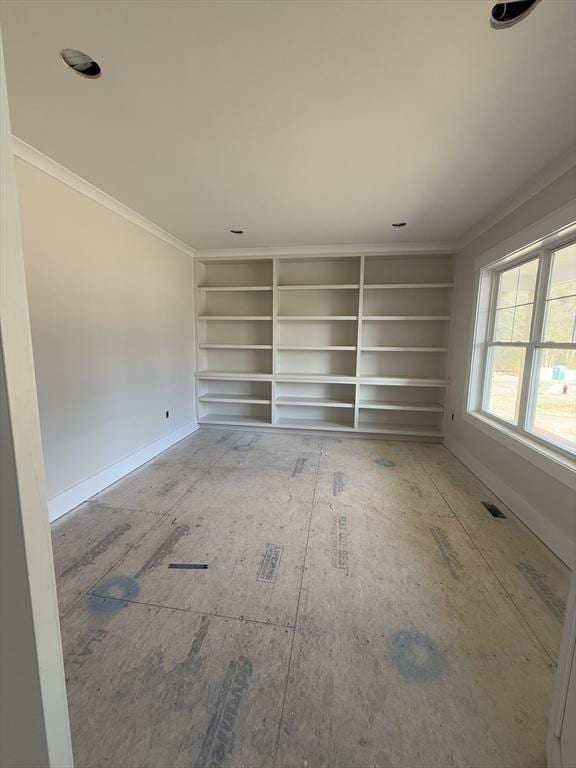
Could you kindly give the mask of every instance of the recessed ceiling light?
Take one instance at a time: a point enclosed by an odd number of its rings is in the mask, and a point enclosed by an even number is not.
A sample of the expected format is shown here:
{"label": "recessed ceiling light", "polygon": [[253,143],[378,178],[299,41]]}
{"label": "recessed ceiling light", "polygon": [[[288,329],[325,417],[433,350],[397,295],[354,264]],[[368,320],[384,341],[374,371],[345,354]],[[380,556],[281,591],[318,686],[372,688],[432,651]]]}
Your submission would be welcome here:
{"label": "recessed ceiling light", "polygon": [[392,227],[399,228],[403,227],[407,225],[407,222],[394,222],[396,223],[392,223]]}
{"label": "recessed ceiling light", "polygon": [[510,27],[525,18],[534,8],[540,0],[509,0],[506,2],[500,2],[493,6],[491,11],[490,22],[491,26],[496,29]]}
{"label": "recessed ceiling light", "polygon": [[101,68],[99,64],[88,55],[78,50],[69,48],[65,48],[60,51],[60,55],[64,62],[72,69],[81,76],[92,79],[100,77],[101,72]]}
{"label": "recessed ceiling light", "polygon": [[229,231],[233,234],[240,235],[244,233],[244,231],[239,229],[232,229]]}

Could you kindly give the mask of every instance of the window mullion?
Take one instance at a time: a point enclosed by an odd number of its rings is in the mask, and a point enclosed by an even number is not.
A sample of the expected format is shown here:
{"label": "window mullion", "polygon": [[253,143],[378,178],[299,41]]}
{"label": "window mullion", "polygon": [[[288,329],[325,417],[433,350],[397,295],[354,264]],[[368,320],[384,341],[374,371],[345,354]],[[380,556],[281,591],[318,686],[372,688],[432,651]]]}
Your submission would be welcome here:
{"label": "window mullion", "polygon": [[552,255],[550,251],[544,250],[540,253],[538,274],[535,292],[530,335],[530,343],[525,353],[524,368],[520,400],[518,424],[523,431],[528,432],[533,419],[537,388],[538,363],[540,354],[536,345],[542,340],[545,315],[545,307],[549,281]]}
{"label": "window mullion", "polygon": [[535,298],[531,334],[531,341],[538,343],[543,340],[546,303],[551,268],[552,254],[550,251],[543,251],[540,258],[540,265],[535,294]]}
{"label": "window mullion", "polygon": [[489,310],[489,319],[486,338],[488,342],[492,342],[494,339],[494,332],[496,320],[497,302],[500,278],[501,278],[501,273],[495,272],[493,276]]}
{"label": "window mullion", "polygon": [[498,291],[500,276],[500,272],[493,272],[490,289],[490,297],[488,313],[488,323],[486,331],[486,340],[483,346],[482,379],[480,393],[480,410],[485,410],[488,398],[488,393],[487,389],[489,382],[488,371],[491,367],[492,353],[490,343],[493,339],[496,315],[496,311]]}

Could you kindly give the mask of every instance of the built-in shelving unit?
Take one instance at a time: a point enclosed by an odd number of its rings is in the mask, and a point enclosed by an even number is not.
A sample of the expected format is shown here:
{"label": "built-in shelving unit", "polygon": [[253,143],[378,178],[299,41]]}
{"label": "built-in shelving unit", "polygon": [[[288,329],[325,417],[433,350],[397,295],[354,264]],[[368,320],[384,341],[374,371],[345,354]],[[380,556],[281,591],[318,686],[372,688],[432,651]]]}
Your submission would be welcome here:
{"label": "built-in shelving unit", "polygon": [[270,427],[353,432],[429,440],[441,439],[443,418],[452,288],[452,256],[438,253],[401,255],[261,256],[202,256],[197,259],[197,394],[200,424]]}

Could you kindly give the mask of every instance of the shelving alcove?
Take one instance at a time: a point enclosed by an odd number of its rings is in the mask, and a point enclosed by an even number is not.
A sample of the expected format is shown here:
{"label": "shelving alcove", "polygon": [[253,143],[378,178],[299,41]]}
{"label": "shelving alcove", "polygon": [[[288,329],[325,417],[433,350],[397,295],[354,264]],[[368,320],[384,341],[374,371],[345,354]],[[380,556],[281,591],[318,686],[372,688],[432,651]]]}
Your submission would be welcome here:
{"label": "shelving alcove", "polygon": [[385,435],[428,440],[441,440],[445,393],[449,383],[446,377],[453,281],[453,259],[451,253],[414,253],[241,256],[201,255],[196,260],[197,399],[199,424],[337,431]]}

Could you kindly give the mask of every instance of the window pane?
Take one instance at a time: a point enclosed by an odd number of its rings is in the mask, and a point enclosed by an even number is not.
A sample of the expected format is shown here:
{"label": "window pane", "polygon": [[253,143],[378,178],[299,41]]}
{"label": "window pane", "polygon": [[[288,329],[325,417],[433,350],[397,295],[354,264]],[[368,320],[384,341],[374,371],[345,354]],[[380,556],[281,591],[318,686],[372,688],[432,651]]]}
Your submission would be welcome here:
{"label": "window pane", "polygon": [[517,303],[516,298],[519,274],[519,268],[501,272],[499,282],[497,302],[497,306],[498,308],[514,306]]}
{"label": "window pane", "polygon": [[549,298],[557,298],[576,294],[576,242],[558,250],[553,253],[553,259],[551,273],[550,285],[548,294]]}
{"label": "window pane", "polygon": [[499,341],[512,341],[514,322],[515,308],[496,309],[494,332],[494,340]]}
{"label": "window pane", "polygon": [[536,396],[532,431],[540,436],[572,451],[576,451],[576,350],[559,350],[547,349],[540,351],[537,369]]}
{"label": "window pane", "polygon": [[576,308],[576,296],[563,298],[547,300],[546,311],[546,315],[544,341],[559,342],[569,343],[576,342],[575,328]]}
{"label": "window pane", "polygon": [[525,352],[524,348],[510,347],[491,347],[490,362],[487,377],[486,411],[500,418],[513,423],[517,423],[521,384]]}
{"label": "window pane", "polygon": [[576,342],[576,244],[571,244],[553,253],[551,274],[546,305],[544,332],[544,341],[550,341],[568,343]]}
{"label": "window pane", "polygon": [[493,339],[497,341],[529,341],[532,312],[538,268],[538,260],[536,259],[503,272],[499,276],[496,314]]}

